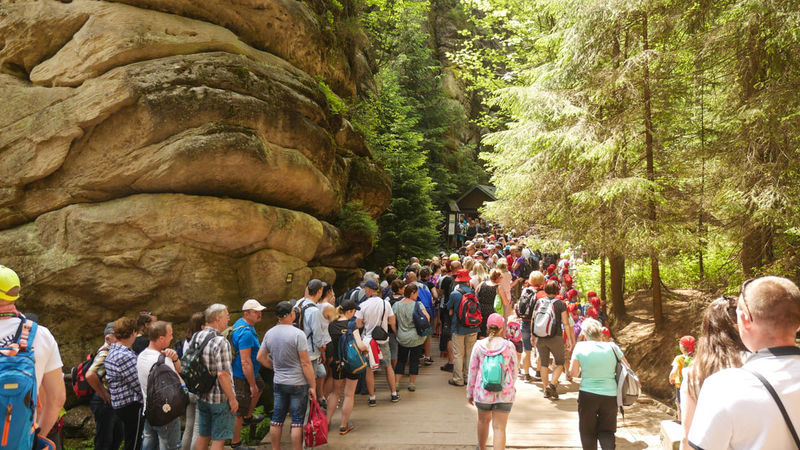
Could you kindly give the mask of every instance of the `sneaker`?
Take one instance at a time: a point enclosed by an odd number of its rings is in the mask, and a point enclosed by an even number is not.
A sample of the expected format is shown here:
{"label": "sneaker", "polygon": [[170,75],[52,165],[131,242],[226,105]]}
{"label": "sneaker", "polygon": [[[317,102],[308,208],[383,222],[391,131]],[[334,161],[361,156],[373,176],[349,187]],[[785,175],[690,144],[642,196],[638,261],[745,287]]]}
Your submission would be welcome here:
{"label": "sneaker", "polygon": [[399,395],[395,393],[391,395],[391,401],[394,402],[398,402],[400,399]]}
{"label": "sneaker", "polygon": [[459,384],[452,379],[449,379],[447,383],[453,386],[463,387],[465,385],[463,384]]}
{"label": "sneaker", "polygon": [[550,395],[552,399],[556,400],[559,399],[559,395],[558,395],[556,386],[552,384],[550,384],[547,386],[547,390],[549,390],[551,395]]}
{"label": "sneaker", "polygon": [[538,382],[542,380],[541,377],[540,372],[537,371],[533,377],[531,379]]}
{"label": "sneaker", "polygon": [[448,363],[440,367],[440,370],[447,372],[452,372],[454,367],[453,364]]}
{"label": "sneaker", "polygon": [[408,391],[413,392],[417,389],[416,388],[414,384],[409,384],[407,388],[408,388]]}
{"label": "sneaker", "polygon": [[434,361],[433,360],[431,357],[425,357],[423,361],[424,365],[428,366],[433,364]]}
{"label": "sneaker", "polygon": [[376,399],[369,399],[368,402],[368,406],[372,407],[376,406]]}

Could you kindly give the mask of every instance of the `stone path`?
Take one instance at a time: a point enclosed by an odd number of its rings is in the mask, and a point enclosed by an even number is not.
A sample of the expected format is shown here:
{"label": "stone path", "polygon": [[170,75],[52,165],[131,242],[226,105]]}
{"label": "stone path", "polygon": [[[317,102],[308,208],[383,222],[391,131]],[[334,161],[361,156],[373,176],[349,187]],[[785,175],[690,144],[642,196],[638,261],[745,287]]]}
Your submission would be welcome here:
{"label": "stone path", "polygon": [[[436,357],[434,366],[421,367],[416,393],[407,391],[407,376],[401,383],[399,392],[401,399],[398,403],[391,403],[384,375],[376,378],[378,406],[371,408],[367,406],[367,396],[357,395],[355,407],[351,419],[356,428],[344,437],[338,434],[340,415],[338,411],[334,416],[328,445],[318,448],[327,449],[474,449],[477,442],[476,430],[477,416],[476,409],[465,401],[464,389],[446,384],[449,374],[439,370],[442,361]],[[577,392],[580,380],[568,384],[563,378],[559,390],[561,400],[553,401],[544,399],[539,385],[517,381],[517,397],[510,415],[507,433],[507,447],[520,449],[557,448],[572,449],[581,447],[577,429]],[[658,447],[660,421],[671,418],[651,400],[645,397],[642,402],[625,411],[625,419],[618,418],[617,445],[618,449],[640,449]],[[289,448],[288,427],[284,427],[283,448]],[[270,449],[268,438],[259,449]],[[491,433],[488,442],[491,447]]]}

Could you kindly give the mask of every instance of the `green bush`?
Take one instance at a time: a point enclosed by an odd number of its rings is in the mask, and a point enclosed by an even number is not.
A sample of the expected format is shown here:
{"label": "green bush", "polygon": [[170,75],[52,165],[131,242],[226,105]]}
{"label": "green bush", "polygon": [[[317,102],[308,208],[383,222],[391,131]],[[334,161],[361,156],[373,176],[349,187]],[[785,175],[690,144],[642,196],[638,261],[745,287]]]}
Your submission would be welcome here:
{"label": "green bush", "polygon": [[365,209],[361,203],[357,201],[350,201],[344,205],[339,215],[338,220],[336,225],[344,232],[350,232],[362,234],[368,237],[374,243],[378,235],[378,225]]}

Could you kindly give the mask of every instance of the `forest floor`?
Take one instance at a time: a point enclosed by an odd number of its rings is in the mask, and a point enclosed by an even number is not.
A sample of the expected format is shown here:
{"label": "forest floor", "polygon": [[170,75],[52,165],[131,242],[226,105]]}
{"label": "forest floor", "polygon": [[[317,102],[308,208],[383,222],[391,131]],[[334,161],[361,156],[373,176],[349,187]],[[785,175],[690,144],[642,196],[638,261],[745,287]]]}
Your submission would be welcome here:
{"label": "forest floor", "polygon": [[652,295],[650,291],[639,291],[625,299],[627,315],[613,325],[614,335],[640,379],[647,393],[673,407],[674,389],[668,381],[672,360],[679,353],[678,340],[685,335],[698,336],[703,314],[708,304],[718,296],[697,290],[675,289],[670,292],[662,291],[662,303],[665,321],[664,330],[656,335],[654,329]]}

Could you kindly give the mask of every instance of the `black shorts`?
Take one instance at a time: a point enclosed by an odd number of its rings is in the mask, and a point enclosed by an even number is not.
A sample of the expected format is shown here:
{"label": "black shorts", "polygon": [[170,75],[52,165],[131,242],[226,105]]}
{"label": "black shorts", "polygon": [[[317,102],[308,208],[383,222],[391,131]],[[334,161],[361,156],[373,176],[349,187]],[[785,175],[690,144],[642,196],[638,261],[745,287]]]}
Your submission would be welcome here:
{"label": "black shorts", "polygon": [[334,380],[343,380],[341,379],[358,380],[360,375],[354,375],[349,373],[344,369],[344,365],[339,363],[339,361],[334,360],[329,363],[329,367],[331,375]]}
{"label": "black shorts", "polygon": [[[235,377],[233,378],[234,384],[234,391],[237,402],[241,405],[237,412],[237,416],[244,417],[250,413],[251,395],[249,382],[245,379]],[[256,373],[255,381],[259,391],[263,392],[265,383],[260,375]]]}

